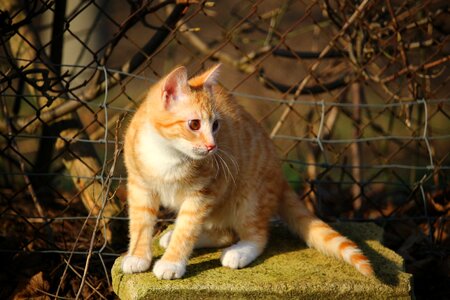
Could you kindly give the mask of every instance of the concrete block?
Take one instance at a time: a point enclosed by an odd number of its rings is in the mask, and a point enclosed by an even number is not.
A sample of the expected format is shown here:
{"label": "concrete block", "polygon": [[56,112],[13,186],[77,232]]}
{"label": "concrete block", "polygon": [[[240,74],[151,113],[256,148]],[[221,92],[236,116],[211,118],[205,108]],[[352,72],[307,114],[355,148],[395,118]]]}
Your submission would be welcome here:
{"label": "concrete block", "polygon": [[[219,260],[220,249],[203,249],[194,251],[188,265],[184,278],[176,280],[159,280],[150,272],[128,275],[121,272],[120,266],[122,258],[117,259],[112,269],[113,285],[114,291],[122,300],[133,299],[293,299],[381,299],[391,298],[400,299],[412,297],[412,275],[404,272],[403,258],[381,244],[382,229],[371,223],[339,223],[332,226],[356,242],[372,262],[377,277],[370,278],[362,275],[349,265],[341,261],[321,254],[315,250],[307,248],[305,244],[293,235],[283,225],[273,225],[269,244],[265,252],[247,268],[236,270],[222,267]],[[162,255],[163,251],[155,240],[153,248],[155,257],[154,261]]]}

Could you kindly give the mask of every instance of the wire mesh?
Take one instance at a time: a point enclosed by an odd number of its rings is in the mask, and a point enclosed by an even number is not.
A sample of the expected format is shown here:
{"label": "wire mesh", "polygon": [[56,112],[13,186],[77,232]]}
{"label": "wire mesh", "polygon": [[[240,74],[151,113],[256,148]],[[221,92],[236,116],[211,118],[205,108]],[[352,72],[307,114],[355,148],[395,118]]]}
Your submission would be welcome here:
{"label": "wire mesh", "polygon": [[[41,287],[26,291],[19,288],[29,285],[36,272],[18,277],[1,293],[2,297],[14,293],[52,297],[105,298],[110,292],[109,268],[114,258],[125,251],[127,242],[126,191],[126,173],[122,162],[123,130],[151,84],[177,65],[186,65],[192,76],[216,62],[224,64],[220,82],[266,129],[278,148],[285,175],[311,210],[326,220],[374,221],[385,227],[388,244],[413,263],[417,260],[411,252],[411,244],[449,245],[449,182],[450,98],[448,62],[450,58],[448,17],[450,12],[446,1],[347,1],[265,1],[259,0],[229,1],[51,1],[30,1],[2,1],[0,13],[0,83],[2,114],[0,125],[0,211],[1,229],[0,254],[8,263],[3,267],[16,266],[33,254],[52,258],[51,270],[37,279]],[[168,212],[160,211],[160,227],[173,218]]]}

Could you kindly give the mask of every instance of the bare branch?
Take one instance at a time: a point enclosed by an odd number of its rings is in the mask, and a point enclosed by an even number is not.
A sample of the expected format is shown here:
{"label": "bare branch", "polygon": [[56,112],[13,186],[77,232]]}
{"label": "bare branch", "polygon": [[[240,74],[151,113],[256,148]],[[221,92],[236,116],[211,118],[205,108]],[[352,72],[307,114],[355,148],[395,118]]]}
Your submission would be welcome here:
{"label": "bare branch", "polygon": [[[311,67],[307,76],[303,80],[298,87],[293,95],[296,97],[300,94],[306,85],[312,78],[312,73],[317,69],[321,62],[321,58],[331,51],[336,42],[340,37],[344,35],[349,26],[362,14],[369,4],[369,0],[363,0],[357,8],[352,15],[348,20],[342,27],[338,34],[336,34],[333,38],[328,44],[321,52],[318,59]],[[291,110],[291,106],[295,103],[295,97],[294,100],[291,100],[283,112],[279,120],[272,130],[270,134],[271,137],[275,136],[278,132],[285,121],[287,117]]]}
{"label": "bare branch", "polygon": [[[328,92],[337,89],[345,87],[349,84],[350,80],[350,76],[345,75],[331,82],[321,83],[317,85],[305,87],[301,90],[300,95],[308,94],[318,94]],[[277,82],[272,79],[268,78],[264,75],[264,71],[262,68],[259,73],[258,79],[263,83],[265,87],[279,91],[285,93],[295,94],[298,89],[298,85],[291,86],[287,85]]]}
{"label": "bare branch", "polygon": [[[36,131],[41,124],[53,121],[69,113],[73,112],[88,102],[95,100],[105,89],[104,82],[100,84],[95,83],[85,90],[83,94],[79,97],[77,101],[65,101],[61,104],[41,112],[38,119],[34,114],[29,116],[21,117],[17,117],[10,120],[13,127],[17,129],[19,128],[28,133]],[[157,50],[160,45],[175,27],[177,22],[184,15],[186,6],[184,5],[177,5],[166,20],[164,24],[146,44],[141,51],[137,52],[129,61],[122,66],[121,70],[124,72],[134,72],[147,58],[147,57]],[[124,78],[124,74],[117,73],[110,77],[108,82],[110,89]],[[6,125],[4,121],[0,123],[0,131],[6,130]],[[101,76],[101,71],[97,72],[99,79]]]}
{"label": "bare branch", "polygon": [[[297,51],[285,49],[276,49],[272,51],[272,55],[276,56],[288,58],[301,59],[315,59],[319,58],[320,54],[320,53],[316,52],[304,51]],[[327,53],[320,58],[340,58],[345,57],[344,53],[332,50]]]}

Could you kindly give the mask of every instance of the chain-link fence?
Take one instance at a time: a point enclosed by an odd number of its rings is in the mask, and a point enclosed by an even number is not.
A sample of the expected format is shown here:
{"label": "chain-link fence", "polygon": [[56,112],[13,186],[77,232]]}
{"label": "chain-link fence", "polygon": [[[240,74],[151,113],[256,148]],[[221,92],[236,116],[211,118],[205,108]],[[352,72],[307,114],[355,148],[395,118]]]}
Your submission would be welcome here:
{"label": "chain-link fence", "polygon": [[[111,296],[109,270],[114,259],[127,249],[125,171],[122,160],[123,130],[150,85],[177,65],[186,65],[192,76],[216,62],[223,63],[220,82],[268,131],[278,148],[286,176],[310,208],[327,221],[340,220],[375,221],[385,228],[385,243],[406,258],[407,270],[415,274],[417,296],[425,293],[443,296],[450,271],[449,247],[450,91],[449,5],[446,1],[405,1],[293,0],[273,1],[251,0],[218,2],[187,0],[148,1],[140,0],[116,1],[97,0],[81,1],[14,1],[0,0],[1,47],[0,52],[0,215],[1,297],[49,297],[105,298]],[[433,269],[432,282],[420,283]],[[173,217],[162,211],[161,223]]]}

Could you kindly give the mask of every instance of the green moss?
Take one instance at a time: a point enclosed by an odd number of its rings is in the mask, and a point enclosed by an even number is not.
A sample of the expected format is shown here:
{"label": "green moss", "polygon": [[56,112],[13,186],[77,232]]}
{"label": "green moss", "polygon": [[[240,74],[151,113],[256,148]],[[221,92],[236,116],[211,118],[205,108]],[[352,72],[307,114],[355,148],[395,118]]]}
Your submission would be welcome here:
{"label": "green moss", "polygon": [[282,169],[284,176],[288,181],[290,186],[295,190],[299,190],[301,186],[301,180],[299,171],[287,163],[282,164]]}
{"label": "green moss", "polygon": [[[114,292],[122,299],[221,299],[240,298],[253,299],[289,298],[314,299],[325,298],[342,299],[409,298],[411,294],[411,275],[403,272],[403,262],[400,256],[381,245],[382,230],[374,224],[335,224],[334,227],[357,242],[373,263],[376,274],[374,278],[365,277],[357,272],[354,268],[336,259],[327,257],[307,247],[283,227],[277,226],[273,228],[270,242],[264,254],[247,268],[236,270],[222,267],[219,260],[220,251],[215,249],[206,249],[195,251],[190,261],[184,278],[171,281],[157,280],[151,272],[129,275],[123,274],[120,269],[121,258],[117,259],[112,270]],[[163,251],[155,241],[154,252],[156,258],[160,257]]]}

